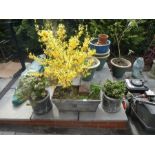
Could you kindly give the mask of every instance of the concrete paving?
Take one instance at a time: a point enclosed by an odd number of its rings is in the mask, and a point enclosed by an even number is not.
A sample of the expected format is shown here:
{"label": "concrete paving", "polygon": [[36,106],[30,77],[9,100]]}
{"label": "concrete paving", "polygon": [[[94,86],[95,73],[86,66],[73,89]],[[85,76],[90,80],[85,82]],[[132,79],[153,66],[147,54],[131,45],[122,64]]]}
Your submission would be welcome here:
{"label": "concrete paving", "polygon": [[95,112],[80,112],[79,119],[81,121],[89,121],[87,120],[96,121],[128,121],[127,117],[124,110],[122,106],[121,107],[120,111],[116,113],[109,113],[104,111],[102,107],[102,105],[101,103],[98,107],[97,111]]}
{"label": "concrete paving", "polygon": [[30,119],[30,118],[32,114],[32,107],[30,106],[28,101],[27,101],[21,105],[17,107],[14,107],[12,103],[12,97],[14,93],[15,90],[14,89],[10,89],[3,97],[0,101],[0,120],[3,119],[1,120],[8,119],[20,119],[18,120],[26,119]]}
{"label": "concrete paving", "polygon": [[[101,106],[101,103],[99,106],[96,113],[80,113],[79,118],[77,112],[65,112],[63,113],[58,111],[55,105],[53,103],[53,109],[48,113],[44,115],[40,115],[40,116],[34,114],[31,106],[30,106],[28,101],[24,103],[20,106],[15,108],[11,102],[12,100],[12,96],[18,83],[17,81],[0,101],[0,119],[4,119],[29,120],[29,119],[36,120],[41,120],[39,119],[48,120],[54,120],[52,119],[59,120],[79,120],[77,119],[84,120],[107,120],[105,119],[112,120],[123,120],[128,121],[124,110],[121,108],[120,112],[113,114],[105,113]],[[61,128],[39,127],[34,127],[26,126],[23,128],[24,127],[10,126],[8,130],[8,126],[4,127],[5,126],[0,126],[0,130],[2,134],[3,132],[1,131],[7,132],[11,134],[48,134],[46,133],[53,134],[130,134],[130,132],[128,131],[112,129],[86,129],[88,128],[82,129],[83,128],[78,129],[68,128],[69,129]],[[111,72],[110,71],[107,64],[106,64],[102,71],[96,71],[95,75],[92,81],[90,82],[81,81],[81,83],[85,83],[89,84],[92,83],[96,83],[101,84],[108,79],[112,80]],[[75,84],[79,83],[79,79],[75,79],[74,84]]]}
{"label": "concrete paving", "polygon": [[0,78],[0,93],[2,91],[11,80],[11,78]]}

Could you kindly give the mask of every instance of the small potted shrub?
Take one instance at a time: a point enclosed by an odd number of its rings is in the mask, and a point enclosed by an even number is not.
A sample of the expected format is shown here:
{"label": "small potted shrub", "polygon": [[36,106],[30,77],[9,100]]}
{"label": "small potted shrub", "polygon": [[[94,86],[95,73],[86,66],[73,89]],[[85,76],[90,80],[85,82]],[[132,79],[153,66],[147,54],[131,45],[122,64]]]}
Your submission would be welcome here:
{"label": "small potted shrub", "polygon": [[16,96],[25,100],[29,100],[35,114],[39,114],[40,115],[46,113],[52,108],[52,104],[51,104],[49,92],[46,90],[46,86],[47,88],[49,82],[48,81],[40,72],[37,76],[37,73],[33,73],[33,75],[31,74],[26,75],[22,77],[19,83],[19,89],[17,88]]}
{"label": "small potted shrub", "polygon": [[113,113],[114,112],[118,112],[120,110],[121,106],[121,102],[123,97],[125,93],[126,88],[124,82],[122,81],[113,81],[107,80],[103,86],[103,109],[107,112]]}
{"label": "small potted shrub", "polygon": [[121,50],[120,46],[122,41],[125,37],[126,34],[130,32],[133,28],[137,27],[137,23],[136,20],[130,20],[126,27],[121,27],[123,26],[119,23],[121,22],[117,22],[113,25],[111,25],[111,27],[113,34],[112,34],[114,38],[117,43],[118,53],[118,57],[116,58],[111,59],[112,71],[114,77],[118,78],[122,78],[126,70],[131,67],[131,63],[130,61],[126,59],[121,56]]}

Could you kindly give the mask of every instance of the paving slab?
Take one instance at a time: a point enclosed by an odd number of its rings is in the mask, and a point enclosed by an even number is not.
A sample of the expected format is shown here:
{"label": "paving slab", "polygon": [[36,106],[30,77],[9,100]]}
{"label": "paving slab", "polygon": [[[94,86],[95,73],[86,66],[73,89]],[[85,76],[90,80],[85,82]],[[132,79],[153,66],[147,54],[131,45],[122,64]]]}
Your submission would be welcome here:
{"label": "paving slab", "polygon": [[121,107],[120,111],[116,113],[109,113],[104,111],[102,107],[102,103],[101,105],[100,103],[96,112],[80,112],[79,119],[81,121],[128,121],[128,119],[122,106]]}
{"label": "paving slab", "polygon": [[11,78],[0,78],[0,93],[2,91],[11,80]]}
{"label": "paving slab", "polygon": [[147,82],[148,86],[151,90],[155,92],[155,79],[153,79],[148,76],[148,72],[144,72],[144,74],[143,72],[144,78]]}
{"label": "paving slab", "polygon": [[19,82],[19,77],[10,88],[12,89],[16,89]]}
{"label": "paving slab", "polygon": [[44,120],[78,120],[78,112],[59,112],[56,106],[54,105],[56,104],[52,104],[53,106],[51,110],[47,113],[43,115],[37,115],[34,113],[32,114],[31,119],[32,120],[37,120],[35,119]]}
{"label": "paving slab", "polygon": [[10,89],[3,97],[0,101],[0,120],[7,119],[5,120],[13,119],[15,120],[16,119],[20,120],[25,119],[30,119],[30,118],[32,114],[32,107],[30,106],[28,101],[24,102],[24,103],[17,107],[13,106],[12,101],[12,97],[14,93],[15,90],[14,89]]}

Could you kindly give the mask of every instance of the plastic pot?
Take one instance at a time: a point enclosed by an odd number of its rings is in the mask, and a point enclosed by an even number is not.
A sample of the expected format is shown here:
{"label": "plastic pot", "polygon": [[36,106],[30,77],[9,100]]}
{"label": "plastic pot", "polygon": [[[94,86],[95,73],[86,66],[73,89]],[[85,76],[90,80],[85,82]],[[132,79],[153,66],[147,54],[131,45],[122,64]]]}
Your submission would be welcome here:
{"label": "plastic pot", "polygon": [[101,54],[108,52],[111,42],[110,40],[107,40],[106,44],[103,45],[97,44],[98,40],[98,38],[94,38],[96,39],[91,40],[89,45],[90,49],[95,49],[96,51],[96,53],[103,53]]}

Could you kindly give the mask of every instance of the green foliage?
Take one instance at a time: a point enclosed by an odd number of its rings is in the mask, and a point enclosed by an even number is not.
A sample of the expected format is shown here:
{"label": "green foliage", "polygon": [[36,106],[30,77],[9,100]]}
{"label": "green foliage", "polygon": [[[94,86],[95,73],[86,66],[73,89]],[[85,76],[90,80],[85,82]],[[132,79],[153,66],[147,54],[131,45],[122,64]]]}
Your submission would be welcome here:
{"label": "green foliage", "polygon": [[43,76],[37,77],[31,75],[28,75],[24,76],[20,79],[19,84],[17,89],[16,94],[19,98],[28,99],[30,99],[32,101],[36,101],[44,98],[47,94],[45,88],[47,87],[48,83],[48,82]]}
{"label": "green foliage", "polygon": [[106,95],[112,98],[119,99],[123,97],[126,89],[125,85],[123,81],[113,81],[107,80],[104,85],[103,87],[103,91],[104,91]]}
{"label": "green foliage", "polygon": [[91,84],[90,87],[90,91],[89,96],[91,96],[93,98],[99,98],[100,96],[100,94],[101,86],[96,84]]}
{"label": "green foliage", "polygon": [[[153,38],[153,36],[155,33],[155,24],[155,20],[133,20],[133,24],[129,25],[131,26],[129,27],[133,29],[128,29],[125,33],[124,37],[123,37],[121,42],[122,42],[120,46],[121,52],[123,55],[127,55],[129,49],[131,49],[137,53],[142,55],[149,45],[149,44]],[[118,36],[120,36],[125,28],[128,27],[131,20],[129,20],[125,19],[121,20],[115,19],[99,19],[97,20],[89,20],[88,25],[89,30],[90,34],[94,37],[96,37],[101,33],[105,33],[109,35],[109,38],[112,42],[111,48],[112,52],[112,55],[116,50],[117,52],[117,43],[116,38],[114,34],[114,31],[117,31]]]}
{"label": "green foliage", "polygon": [[34,20],[24,19],[21,22],[21,24],[17,26],[14,26],[14,30],[15,30],[18,42],[19,42],[20,48],[24,50],[25,51],[37,51],[37,53],[35,54],[41,53],[41,49],[40,45],[38,41],[38,36],[36,31],[35,28]]}
{"label": "green foliage", "polygon": [[[112,56],[114,53],[116,57],[118,55],[114,52],[117,52],[117,42],[115,37],[114,34],[115,28],[117,31],[119,37],[120,35],[126,27],[127,27],[131,20],[125,19],[94,19],[90,20],[86,19],[87,20],[81,19],[55,19],[51,20],[47,19],[49,20],[36,20],[38,25],[44,25],[45,22],[52,22],[52,23],[56,28],[59,23],[63,23],[66,27],[69,33],[68,37],[71,35],[73,35],[79,24],[83,24],[88,26],[88,30],[91,37],[96,37],[101,33],[105,33],[109,35],[109,38],[112,42],[111,46]],[[143,53],[147,48],[152,40],[155,33],[155,20],[148,20],[145,19],[141,20],[132,20],[137,22],[137,26],[134,21],[132,26],[131,24],[132,29],[126,31],[124,36],[121,41],[120,47],[122,56],[123,55],[127,55],[128,54],[128,50],[131,49],[137,53],[137,55],[143,55]],[[19,43],[19,44],[23,50],[25,50],[29,49],[29,51],[37,51],[36,55],[37,54],[41,53],[42,50],[39,43],[38,42],[38,36],[35,29],[34,20],[30,19],[23,19],[18,25],[14,26],[14,29],[16,33]],[[3,26],[5,25],[0,25],[0,36],[2,39],[5,38],[10,38],[11,35],[8,27]]]}

